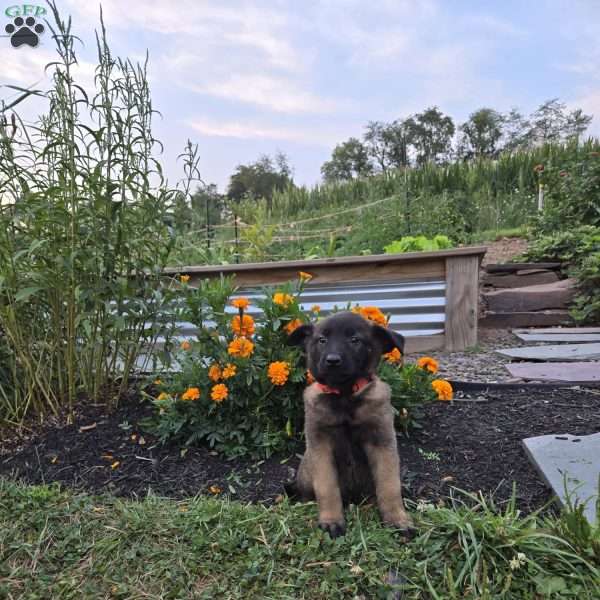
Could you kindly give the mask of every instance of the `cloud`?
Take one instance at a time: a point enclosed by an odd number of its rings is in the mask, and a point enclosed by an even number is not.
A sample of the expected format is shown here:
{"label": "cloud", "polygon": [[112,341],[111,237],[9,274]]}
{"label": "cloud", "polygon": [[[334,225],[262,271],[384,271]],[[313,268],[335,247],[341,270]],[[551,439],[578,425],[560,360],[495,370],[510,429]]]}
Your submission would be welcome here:
{"label": "cloud", "polygon": [[[340,108],[334,100],[322,97],[313,91],[312,71],[310,67],[315,59],[315,52],[303,47],[300,27],[289,9],[279,3],[234,1],[225,3],[191,0],[180,0],[175,11],[172,4],[156,0],[131,0],[125,3],[120,0],[105,0],[102,5],[104,18],[110,38],[127,31],[129,50],[136,31],[151,32],[154,37],[159,36],[160,42],[151,51],[151,73],[157,73],[161,79],[199,93],[280,113],[330,113]],[[68,0],[71,9],[90,24],[96,25],[98,18],[97,9],[91,4]]]}
{"label": "cloud", "polygon": [[[53,66],[49,71],[45,70],[46,65],[57,60],[56,54],[52,51],[41,48],[32,49],[28,48],[15,49],[11,46],[0,48],[0,82],[25,88],[46,91],[51,85],[50,77],[53,71]],[[75,81],[87,91],[94,90],[95,64],[79,59],[77,64],[72,66],[72,71]],[[15,91],[15,95],[19,93]]]}
{"label": "cloud", "polygon": [[465,27],[469,27],[480,33],[512,37],[524,38],[528,35],[526,30],[513,24],[503,19],[486,14],[468,15],[463,19],[462,24]]}
{"label": "cloud", "polygon": [[303,89],[294,81],[288,78],[280,78],[267,75],[243,74],[235,74],[222,81],[211,81],[204,83],[189,84],[181,81],[181,85],[186,86],[197,92],[207,94],[228,100],[248,103],[277,112],[286,113],[330,113],[336,111],[339,107],[339,103],[334,100],[325,99]]}
{"label": "cloud", "polygon": [[329,147],[341,138],[341,131],[328,131],[321,128],[299,127],[279,127],[264,123],[231,121],[221,121],[200,117],[189,120],[186,124],[199,133],[208,137],[234,138],[244,140],[266,139],[287,141],[310,145]]}
{"label": "cloud", "polygon": [[[180,0],[176,6],[163,0],[130,0],[126,2],[119,0],[103,0],[102,7],[104,20],[110,30],[124,30],[128,32],[135,30],[147,31],[167,37],[175,38],[172,43],[186,47],[202,47],[216,50],[214,58],[226,63],[231,50],[255,50],[272,67],[295,70],[302,62],[302,54],[297,52],[286,34],[289,26],[288,18],[285,13],[279,12],[269,5],[263,6],[241,2],[218,3],[194,0]],[[71,10],[94,26],[98,23],[99,11],[97,4],[67,0]]]}
{"label": "cloud", "polygon": [[47,78],[44,72],[44,66],[56,58],[54,54],[48,51],[43,50],[37,51],[32,51],[28,48],[16,49],[6,43],[6,47],[0,48],[0,82],[8,82],[22,86],[37,86]]}

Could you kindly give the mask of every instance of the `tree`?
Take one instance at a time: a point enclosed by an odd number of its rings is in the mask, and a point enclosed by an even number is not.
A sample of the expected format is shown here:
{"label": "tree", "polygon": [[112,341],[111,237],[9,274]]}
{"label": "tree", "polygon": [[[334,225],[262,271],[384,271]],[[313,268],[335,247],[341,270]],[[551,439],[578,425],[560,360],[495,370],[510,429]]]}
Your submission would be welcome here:
{"label": "tree", "polygon": [[228,198],[237,202],[247,197],[256,198],[266,198],[268,210],[271,210],[272,197],[274,189],[281,190],[293,183],[291,175],[292,171],[287,156],[280,152],[275,156],[275,162],[269,155],[263,155],[255,162],[248,165],[237,165],[235,172],[231,175],[227,193]]}
{"label": "tree", "polygon": [[466,158],[494,157],[497,153],[497,145],[502,135],[502,129],[504,120],[502,115],[496,111],[490,108],[481,108],[470,115],[468,121],[462,124],[460,128],[462,135],[459,148],[459,155]]}
{"label": "tree", "polygon": [[224,206],[224,199],[223,195],[218,193],[216,184],[209,184],[201,188],[199,188],[191,195],[191,205],[193,227],[194,231],[207,225],[211,226],[220,222]]}
{"label": "tree", "polygon": [[345,142],[337,145],[333,150],[331,159],[323,164],[321,168],[321,172],[326,182],[345,181],[361,177],[365,177],[373,173],[373,168],[365,147],[357,138],[352,137]]}
{"label": "tree", "polygon": [[451,117],[443,114],[438,108],[434,106],[405,120],[404,125],[411,144],[415,150],[417,163],[421,165],[430,161],[435,162],[448,159],[451,152],[451,141],[455,131],[454,123]]}
{"label": "tree", "polygon": [[528,147],[528,141],[527,134],[531,126],[529,122],[521,113],[517,108],[512,108],[508,113],[503,116],[503,135],[501,145],[501,151],[511,152]]}
{"label": "tree", "polygon": [[393,167],[397,168],[409,165],[408,150],[408,132],[403,122],[397,120],[391,123],[387,123],[376,121],[372,121],[368,123],[364,136],[365,146],[368,154],[378,165],[380,171],[385,173],[388,169]]}
{"label": "tree", "polygon": [[544,102],[530,117],[530,128],[527,134],[528,141],[532,146],[548,143],[563,142],[574,138],[578,139],[580,135],[584,133],[592,119],[591,115],[585,115],[582,110],[578,109],[568,112],[565,104],[554,98]]}
{"label": "tree", "polygon": [[565,135],[567,139],[574,139],[578,141],[583,133],[586,131],[593,118],[591,115],[587,115],[583,113],[582,109],[575,109],[568,115],[565,127]]}

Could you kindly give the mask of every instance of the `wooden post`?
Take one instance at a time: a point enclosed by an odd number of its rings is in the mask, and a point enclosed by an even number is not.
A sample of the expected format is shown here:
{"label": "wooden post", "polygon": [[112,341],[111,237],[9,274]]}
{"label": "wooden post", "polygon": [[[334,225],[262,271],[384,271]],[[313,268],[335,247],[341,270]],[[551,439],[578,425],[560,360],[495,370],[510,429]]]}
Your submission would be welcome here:
{"label": "wooden post", "polygon": [[463,350],[468,347],[473,346],[477,343],[477,328],[479,288],[478,284],[479,268],[479,256],[457,256],[446,258],[446,320],[445,341],[446,349],[452,351]]}
{"label": "wooden post", "polygon": [[540,182],[539,186],[538,199],[538,211],[541,212],[543,211],[544,203],[544,184]]}

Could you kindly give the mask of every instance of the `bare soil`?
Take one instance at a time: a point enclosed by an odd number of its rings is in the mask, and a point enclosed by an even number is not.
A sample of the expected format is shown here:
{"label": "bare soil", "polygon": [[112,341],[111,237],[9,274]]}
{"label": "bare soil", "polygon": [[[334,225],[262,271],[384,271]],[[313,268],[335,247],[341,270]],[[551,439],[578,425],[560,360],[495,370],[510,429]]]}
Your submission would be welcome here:
{"label": "bare soil", "polygon": [[528,244],[527,240],[520,238],[505,237],[498,240],[484,243],[483,245],[487,246],[487,251],[483,259],[482,266],[489,264],[493,264],[509,262],[515,257],[522,254],[527,250]]}
{"label": "bare soil", "polygon": [[[66,486],[94,493],[109,493],[128,497],[145,495],[150,491],[159,495],[178,498],[199,494],[209,494],[211,486],[218,486],[221,492],[239,500],[270,503],[283,493],[283,484],[293,477],[303,447],[287,456],[276,456],[256,463],[248,459],[227,460],[206,448],[182,448],[176,445],[162,445],[138,427],[138,423],[150,410],[149,403],[133,398],[108,416],[104,406],[80,406],[75,423],[58,422],[40,430],[28,439],[5,444],[0,449],[0,476],[19,479],[34,484],[57,482]],[[422,430],[415,431],[409,438],[400,435],[398,439],[406,497],[436,502],[448,497],[451,485],[467,491],[493,494],[500,503],[511,495],[513,482],[517,485],[517,500],[521,510],[530,511],[543,506],[552,496],[527,459],[521,445],[523,437],[553,433],[588,434],[600,430],[600,394],[594,390],[564,388],[545,392],[518,391],[459,399],[451,403],[436,402],[426,407]]]}

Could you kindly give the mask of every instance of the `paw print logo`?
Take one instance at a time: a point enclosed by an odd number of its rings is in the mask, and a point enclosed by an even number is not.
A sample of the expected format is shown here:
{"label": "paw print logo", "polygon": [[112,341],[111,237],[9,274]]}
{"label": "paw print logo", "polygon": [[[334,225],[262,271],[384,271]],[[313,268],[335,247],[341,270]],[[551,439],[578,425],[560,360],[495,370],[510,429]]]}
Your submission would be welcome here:
{"label": "paw print logo", "polygon": [[5,30],[10,36],[11,43],[13,47],[17,48],[25,44],[35,48],[39,42],[39,36],[46,30],[42,24],[36,24],[35,18],[30,16],[25,19],[21,17],[16,17],[12,23],[6,25]]}

